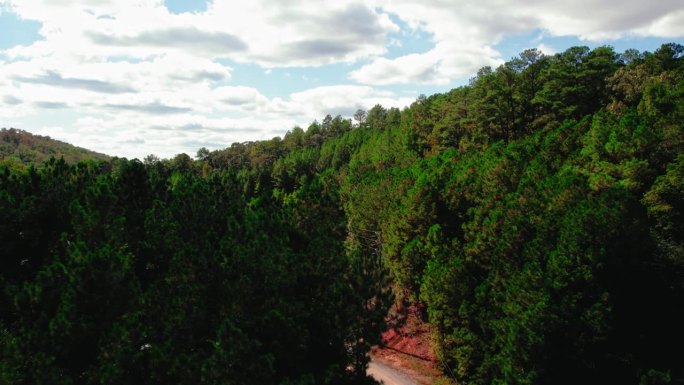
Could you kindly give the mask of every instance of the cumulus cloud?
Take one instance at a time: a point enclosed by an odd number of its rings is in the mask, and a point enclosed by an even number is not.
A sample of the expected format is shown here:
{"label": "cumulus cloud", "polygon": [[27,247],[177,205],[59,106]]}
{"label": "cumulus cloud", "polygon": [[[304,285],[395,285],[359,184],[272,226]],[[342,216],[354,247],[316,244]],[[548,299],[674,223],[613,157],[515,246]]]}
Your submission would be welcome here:
{"label": "cumulus cloud", "polygon": [[68,107],[69,106],[65,103],[61,102],[45,101],[38,101],[33,103],[33,105],[39,108],[44,109],[63,109]]}
{"label": "cumulus cloud", "polygon": [[134,36],[116,36],[109,34],[89,31],[85,33],[94,43],[106,46],[141,47],[154,47],[166,50],[175,49],[191,52],[196,52],[210,56],[229,56],[233,53],[247,50],[247,44],[239,38],[231,33],[202,31],[194,27],[180,27],[146,31]]}
{"label": "cumulus cloud", "polygon": [[155,103],[143,104],[105,104],[101,107],[114,110],[120,110],[144,113],[147,114],[156,114],[160,115],[185,113],[193,111],[192,109],[187,107],[180,107],[163,104],[159,102],[153,102]]}
{"label": "cumulus cloud", "polygon": [[[349,117],[359,108],[367,109],[376,104],[400,107],[410,104],[416,96],[380,90],[377,85],[408,84],[448,84],[455,79],[471,77],[483,65],[497,65],[504,61],[495,46],[507,36],[538,30],[550,36],[574,35],[586,40],[606,42],[623,36],[656,36],[676,38],[684,37],[684,4],[679,0],[662,0],[645,7],[642,0],[623,0],[618,4],[596,0],[550,1],[450,0],[344,0],[317,3],[301,0],[278,2],[255,0],[238,4],[233,0],[210,0],[204,12],[173,14],[158,0],[0,0],[0,6],[22,19],[40,21],[40,41],[0,52],[0,124],[19,127],[25,121],[35,131],[114,155],[141,156],[151,152],[165,157],[180,152],[194,153],[198,143],[214,149],[237,141],[266,139],[329,114]],[[303,67],[312,68],[336,63],[347,65],[349,79],[338,79],[337,85],[305,89],[289,94],[247,86],[250,80],[237,82],[241,64],[254,64],[274,82],[282,81],[276,68],[293,68],[291,80],[304,78],[293,69]],[[428,47],[423,51],[388,57],[388,47],[401,47],[401,36],[418,31],[429,37]],[[42,115],[59,116],[65,122],[36,124]],[[546,53],[553,53],[552,48],[538,42],[534,43]]]}
{"label": "cumulus cloud", "polygon": [[7,95],[3,97],[3,102],[8,105],[12,106],[17,105],[22,103],[22,100],[10,95]]}
{"label": "cumulus cloud", "polygon": [[12,79],[25,83],[42,84],[59,87],[82,89],[100,93],[110,93],[114,94],[119,93],[124,93],[135,92],[135,89],[131,86],[115,84],[104,81],[92,79],[70,78],[66,78],[57,73],[52,71],[49,71],[44,74],[33,77],[13,76]]}
{"label": "cumulus cloud", "polygon": [[41,32],[47,41],[11,51],[14,56],[51,55],[56,48],[80,56],[125,55],[143,58],[152,54],[163,54],[173,50],[208,58],[221,57],[243,62],[256,62],[265,67],[296,66],[317,66],[337,62],[349,62],[386,52],[385,40],[388,34],[399,30],[387,15],[370,6],[358,1],[344,0],[322,6],[303,1],[291,1],[275,4],[265,0],[257,0],[237,6],[233,0],[214,0],[204,12],[175,14],[169,12],[162,1],[148,0],[94,0],[82,2],[64,0],[58,2],[46,0],[0,0],[23,18],[40,21],[43,25]]}
{"label": "cumulus cloud", "polygon": [[543,44],[539,44],[536,48],[541,52],[546,55],[553,55],[557,53],[556,49],[548,45],[541,43]]}
{"label": "cumulus cloud", "polygon": [[231,107],[236,107],[251,110],[268,103],[268,99],[264,96],[255,88],[240,86],[226,86],[215,88],[211,93],[211,98],[221,103]]}
{"label": "cumulus cloud", "polygon": [[379,58],[355,71],[350,74],[350,77],[362,83],[366,83],[383,85],[387,84],[434,83],[448,83],[450,79],[440,73],[439,68],[442,59],[436,55],[437,51],[433,50],[424,54],[412,54],[403,56],[392,60],[384,58]]}
{"label": "cumulus cloud", "polygon": [[487,65],[496,66],[503,62],[499,53],[489,46],[475,46],[471,43],[459,45],[449,41],[438,43],[434,48],[424,53],[404,55],[394,59],[379,58],[350,73],[350,78],[362,83],[378,85],[395,84],[447,84],[454,79],[470,76],[483,66]]}
{"label": "cumulus cloud", "polygon": [[378,4],[384,11],[394,14],[416,30],[422,30],[432,36],[434,47],[426,52],[401,56],[393,59],[377,58],[349,75],[352,79],[369,84],[386,84],[409,83],[442,84],[454,79],[471,75],[484,65],[495,66],[503,62],[500,54],[493,47],[506,36],[541,29],[554,36],[577,36],[588,41],[607,41],[627,36],[684,37],[684,3],[678,0],[664,0],[645,7],[642,0],[625,0],[617,4],[598,0],[548,1],[516,1],[502,2],[497,0],[465,1],[426,0],[418,2],[410,0],[379,0]]}
{"label": "cumulus cloud", "polygon": [[[296,125],[305,125],[328,114],[349,117],[359,108],[368,109],[377,104],[402,107],[412,102],[414,98],[402,98],[391,92],[377,90],[369,86],[346,85],[319,87],[298,92],[285,97],[266,97],[255,88],[240,86],[222,86],[212,88],[210,83],[201,83],[185,88],[184,92],[141,92],[137,94],[103,94],[94,100],[85,93],[79,97],[72,92],[59,95],[65,102],[58,99],[43,100],[45,84],[22,84],[15,90],[27,98],[28,104],[22,102],[25,117],[30,120],[42,111],[56,111],[81,116],[70,126],[31,126],[31,131],[65,140],[98,151],[114,155],[141,158],[150,153],[169,158],[180,152],[192,154],[201,146],[213,149],[226,147],[235,142],[267,139],[282,135]],[[6,95],[1,101],[8,103],[20,98],[11,99]],[[0,118],[9,118],[0,105]],[[27,128],[20,124],[12,125]],[[21,122],[21,117],[14,122]]]}
{"label": "cumulus cloud", "polygon": [[357,109],[368,109],[377,104],[380,104],[387,108],[392,107],[403,107],[409,105],[416,98],[401,98],[390,92],[380,91],[368,86],[344,85],[338,86],[330,86],[318,87],[292,94],[286,106],[295,111],[301,111],[302,115],[318,117],[319,118],[329,114],[332,116],[341,115],[350,118]]}
{"label": "cumulus cloud", "polygon": [[190,82],[198,82],[204,81],[215,82],[223,80],[227,80],[229,78],[229,74],[224,71],[198,70],[189,73],[171,74],[169,75],[171,79]]}
{"label": "cumulus cloud", "polygon": [[[369,63],[350,72],[350,79],[367,84],[445,84],[456,78],[471,76],[482,65],[496,65],[502,62],[500,54],[493,48],[504,36],[540,29],[554,36],[571,35],[594,41],[630,36],[684,37],[684,3],[678,0],[661,0],[644,8],[642,0],[623,0],[619,5],[599,0],[547,1],[535,0],[502,2],[498,0],[464,1],[427,0],[418,2],[411,0],[376,0],[369,2],[345,0],[313,6],[310,2],[298,0],[276,3],[260,0],[238,5],[232,0],[212,0],[203,12],[171,14],[161,0],[96,0],[82,1],[62,0],[58,2],[47,0],[0,0],[4,4],[22,17],[42,22],[45,41],[7,51],[11,57],[49,56],[59,53],[88,58],[116,55],[128,56],[146,60],[152,55],[164,55],[173,52],[210,60],[220,57],[246,63],[256,63],[266,68],[323,65],[340,62],[352,63],[363,59]],[[412,28],[426,32],[432,39],[433,47],[428,50],[394,58],[383,57],[394,38],[389,35],[399,31],[399,26],[391,20],[390,15],[400,19]],[[208,81],[217,81],[219,74],[205,73]]]}
{"label": "cumulus cloud", "polygon": [[[0,66],[0,79],[9,79],[4,84],[0,84],[0,95],[10,95],[15,98],[31,102],[42,101],[45,94],[75,106],[80,106],[84,109],[96,109],[105,105],[116,106],[123,110],[126,105],[142,105],[137,111],[143,113],[178,113],[177,109],[156,108],[155,102],[163,101],[163,105],[184,106],[194,103],[193,100],[203,100],[203,104],[196,107],[199,112],[211,109],[207,96],[215,83],[229,80],[231,76],[231,68],[209,60],[180,54],[169,54],[138,62],[121,61],[111,62],[94,62],[71,60],[57,61],[53,58],[36,58],[32,60],[18,60]],[[94,92],[99,94],[98,98],[93,99]],[[127,111],[136,111],[134,107]]]}
{"label": "cumulus cloud", "polygon": [[684,10],[678,10],[680,11],[670,13],[641,28],[636,31],[636,35],[649,36],[660,36],[670,38],[678,38],[684,36]]}
{"label": "cumulus cloud", "polygon": [[[582,1],[546,2],[535,2],[523,7],[520,13],[536,20],[540,27],[545,29],[556,35],[575,35],[587,40],[594,40],[613,39],[632,34],[643,35],[651,35],[646,30],[668,18],[674,13],[681,13],[684,9],[684,5],[681,1],[673,0],[664,0],[644,5],[643,1],[635,0],[627,0],[613,3],[596,0],[580,0]],[[684,28],[680,23],[679,27],[673,25],[657,34],[659,36],[684,36]]]}

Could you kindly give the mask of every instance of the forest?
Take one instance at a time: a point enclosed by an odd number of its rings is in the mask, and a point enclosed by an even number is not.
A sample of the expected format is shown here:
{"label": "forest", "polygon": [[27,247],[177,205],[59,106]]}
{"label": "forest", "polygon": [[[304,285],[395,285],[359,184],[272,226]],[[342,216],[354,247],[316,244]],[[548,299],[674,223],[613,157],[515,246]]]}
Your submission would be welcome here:
{"label": "forest", "polygon": [[73,146],[67,143],[61,142],[48,137],[32,134],[26,131],[12,128],[8,129],[2,128],[0,131],[0,163],[7,167],[21,169],[23,165],[29,165],[31,164],[40,165],[53,158],[58,159],[62,158],[69,163],[76,163],[80,161],[93,160],[109,160],[111,157],[82,148]]}
{"label": "forest", "polygon": [[484,67],[465,85],[446,93],[420,97],[404,110],[377,105],[348,119],[330,116],[267,141],[236,143],[218,152],[201,148],[194,159],[183,153],[171,159],[93,159],[75,163],[56,158],[26,166],[0,163],[0,384],[371,384],[365,373],[369,352],[387,326],[387,311],[397,301],[422,304],[433,333],[433,347],[445,370],[461,384],[684,384],[684,46],[672,43],[651,52],[616,52],[612,47],[574,47],[552,56],[530,49],[497,68]]}

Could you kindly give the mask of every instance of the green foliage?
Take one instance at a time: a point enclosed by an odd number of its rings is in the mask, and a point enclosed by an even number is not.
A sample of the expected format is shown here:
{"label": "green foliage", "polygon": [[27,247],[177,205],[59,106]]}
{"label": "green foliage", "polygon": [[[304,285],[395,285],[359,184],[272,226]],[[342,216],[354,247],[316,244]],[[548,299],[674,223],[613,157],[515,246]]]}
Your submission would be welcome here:
{"label": "green foliage", "polygon": [[[682,219],[684,198],[684,65],[681,45],[669,44],[652,53],[631,50],[618,55],[610,47],[575,47],[550,57],[530,49],[498,68],[482,68],[468,86],[417,100],[404,111],[377,106],[356,112],[356,122],[332,116],[268,141],[237,143],[221,151],[200,150],[195,161],[183,153],[168,161],[149,157],[143,162],[120,159],[74,165],[53,159],[40,166],[25,166],[20,153],[0,162],[0,383],[25,384],[119,383],[294,384],[368,383],[365,373],[370,346],[379,342],[388,309],[396,294],[425,305],[439,362],[463,384],[575,384],[579,383],[684,384],[684,328],[684,245]],[[12,147],[16,132],[0,148],[0,152]]]}
{"label": "green foliage", "polygon": [[109,156],[78,147],[56,140],[50,138],[32,134],[25,131],[11,128],[10,129],[2,128],[0,131],[0,164],[5,164],[15,169],[20,165],[27,166],[31,164],[38,165],[42,164],[52,158],[64,158],[69,164],[74,164],[80,161],[95,160],[109,160]]}
{"label": "green foliage", "polygon": [[[668,165],[665,174],[658,176],[648,192],[644,195],[643,202],[646,207],[648,215],[652,222],[652,235],[658,247],[658,258],[664,260],[660,262],[664,268],[675,269],[678,273],[679,279],[684,278],[684,238],[681,225],[684,221],[684,155],[680,155],[674,162]],[[677,285],[684,288],[684,280],[680,280]]]}
{"label": "green foliage", "polygon": [[[191,162],[172,162],[168,171],[163,162],[118,161],[114,167],[81,164],[72,167],[60,160],[19,174],[3,167],[1,174],[2,231],[2,338],[0,380],[14,384],[43,383],[254,383],[330,384],[364,380],[368,343],[378,336],[387,306],[371,287],[381,280],[382,266],[361,267],[347,259],[344,246],[344,213],[340,210],[337,181],[329,174],[319,173],[287,193],[273,190],[273,194],[245,195],[237,173],[228,169],[203,177],[193,171]],[[370,310],[366,304],[378,303]]]}
{"label": "green foliage", "polygon": [[[680,366],[683,356],[652,347],[655,341],[666,341],[674,352],[684,336],[678,325],[684,318],[677,304],[682,302],[681,221],[682,88],[681,49],[664,45],[656,54],[632,54],[627,66],[610,48],[574,48],[549,58],[528,51],[497,69],[483,68],[469,86],[418,100],[403,114],[398,141],[368,142],[377,151],[361,151],[352,159],[343,190],[352,239],[375,238],[397,284],[425,302],[435,335],[437,355],[465,383],[580,383],[684,381]],[[405,162],[393,160],[393,154],[419,154],[404,156]],[[394,142],[399,148],[385,149]]]}

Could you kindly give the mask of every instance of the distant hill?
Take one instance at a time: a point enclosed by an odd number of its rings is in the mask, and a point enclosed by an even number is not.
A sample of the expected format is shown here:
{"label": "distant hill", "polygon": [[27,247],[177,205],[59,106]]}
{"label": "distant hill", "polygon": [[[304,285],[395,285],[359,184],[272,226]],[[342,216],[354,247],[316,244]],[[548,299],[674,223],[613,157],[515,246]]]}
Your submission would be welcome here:
{"label": "distant hill", "polygon": [[92,151],[79,147],[45,136],[35,135],[26,131],[12,128],[8,129],[4,128],[0,130],[0,163],[9,163],[25,165],[34,164],[41,164],[53,157],[58,159],[62,156],[67,163],[76,163],[83,160],[90,160],[94,159],[103,160],[107,160],[111,158],[110,156]]}

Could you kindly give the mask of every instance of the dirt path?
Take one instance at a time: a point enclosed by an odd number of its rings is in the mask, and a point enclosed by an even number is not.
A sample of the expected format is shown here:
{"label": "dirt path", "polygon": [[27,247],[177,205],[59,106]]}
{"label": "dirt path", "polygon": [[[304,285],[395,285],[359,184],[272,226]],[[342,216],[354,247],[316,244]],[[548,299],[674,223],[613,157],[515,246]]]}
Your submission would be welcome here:
{"label": "dirt path", "polygon": [[370,362],[368,369],[368,374],[385,385],[418,385],[418,383],[412,380],[407,376],[379,360],[375,360]]}

